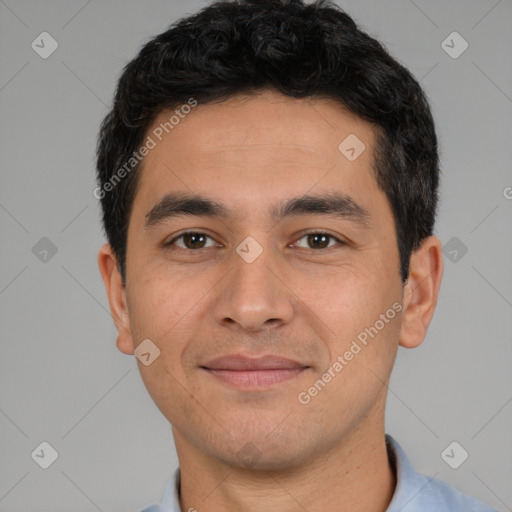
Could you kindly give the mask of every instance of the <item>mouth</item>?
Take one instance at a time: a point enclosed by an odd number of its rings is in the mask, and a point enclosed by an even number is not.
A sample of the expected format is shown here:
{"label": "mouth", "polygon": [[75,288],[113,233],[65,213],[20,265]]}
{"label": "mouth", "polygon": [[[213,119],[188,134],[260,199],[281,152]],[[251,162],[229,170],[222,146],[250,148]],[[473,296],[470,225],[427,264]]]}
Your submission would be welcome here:
{"label": "mouth", "polygon": [[206,371],[215,378],[226,384],[245,390],[255,390],[269,387],[287,381],[296,377],[311,367],[287,358],[276,356],[266,356],[254,358],[244,356],[239,354],[235,354],[214,359],[200,368]]}

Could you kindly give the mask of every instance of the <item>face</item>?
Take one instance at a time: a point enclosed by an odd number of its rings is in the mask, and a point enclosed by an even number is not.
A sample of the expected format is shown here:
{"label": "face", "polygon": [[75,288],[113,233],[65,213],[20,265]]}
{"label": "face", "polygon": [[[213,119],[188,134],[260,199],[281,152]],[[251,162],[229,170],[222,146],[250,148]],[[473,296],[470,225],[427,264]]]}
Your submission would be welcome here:
{"label": "face", "polygon": [[[376,136],[371,126],[330,100],[293,99],[268,91],[255,96],[236,96],[222,103],[198,106],[160,141],[151,133],[171,116],[164,111],[148,131],[157,144],[145,157],[130,219],[127,244],[126,314],[129,326],[118,340],[118,348],[128,354],[147,338],[161,353],[148,367],[137,361],[147,391],[173,427],[178,452],[186,447],[232,465],[271,468],[298,465],[329,450],[353,432],[383,419],[386,386],[397,351],[402,314],[400,310],[403,296],[394,219],[386,195],[378,188],[372,166]],[[267,363],[274,369],[237,371],[229,362],[213,363],[214,358],[236,355],[253,359],[271,355],[289,359],[295,364]],[[186,214],[176,207],[176,195],[203,198],[203,203],[189,203]],[[347,137],[355,135],[366,147],[352,145],[338,147]]]}

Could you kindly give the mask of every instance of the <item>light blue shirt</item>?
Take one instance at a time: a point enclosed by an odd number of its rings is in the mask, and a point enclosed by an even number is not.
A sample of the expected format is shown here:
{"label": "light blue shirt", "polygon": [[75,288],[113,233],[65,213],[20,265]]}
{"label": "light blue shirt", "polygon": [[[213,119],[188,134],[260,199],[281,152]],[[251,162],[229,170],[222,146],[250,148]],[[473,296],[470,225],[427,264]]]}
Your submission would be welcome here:
{"label": "light blue shirt", "polygon": [[[386,442],[389,456],[392,467],[396,468],[397,484],[391,501],[386,512],[497,512],[496,510],[476,499],[459,491],[445,482],[417,473],[402,448],[390,435],[386,434]],[[187,512],[180,509],[178,493],[180,478],[179,468],[177,468],[167,487],[164,499],[161,505],[151,505],[140,512]]]}

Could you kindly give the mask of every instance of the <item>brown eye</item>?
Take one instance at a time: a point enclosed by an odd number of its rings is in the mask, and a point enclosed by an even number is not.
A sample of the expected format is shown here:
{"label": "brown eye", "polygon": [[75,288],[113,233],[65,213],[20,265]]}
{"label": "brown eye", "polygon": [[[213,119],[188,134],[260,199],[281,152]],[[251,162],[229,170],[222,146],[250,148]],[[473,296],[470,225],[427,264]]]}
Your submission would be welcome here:
{"label": "brown eye", "polygon": [[321,234],[309,234],[311,235],[307,235],[308,244],[313,248],[324,248],[328,247],[330,238],[329,235]]}
{"label": "brown eye", "polygon": [[307,246],[302,248],[317,250],[315,249],[324,249],[332,247],[334,245],[329,245],[331,241],[337,242],[343,246],[343,242],[339,239],[328,233],[318,232],[311,232],[313,233],[308,233],[299,239],[300,240],[306,239]]}
{"label": "brown eye", "polygon": [[[180,248],[187,250],[194,250],[206,248],[205,244],[208,239],[213,240],[209,236],[203,233],[199,232],[186,232],[175,238],[165,246],[170,246],[175,245]],[[181,241],[181,245],[176,242]]]}

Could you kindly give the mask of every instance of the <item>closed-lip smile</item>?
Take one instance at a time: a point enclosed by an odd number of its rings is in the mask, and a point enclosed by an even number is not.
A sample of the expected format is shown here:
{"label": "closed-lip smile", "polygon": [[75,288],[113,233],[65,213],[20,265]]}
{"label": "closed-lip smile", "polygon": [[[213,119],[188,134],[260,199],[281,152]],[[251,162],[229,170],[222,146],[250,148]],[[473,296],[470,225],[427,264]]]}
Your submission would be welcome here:
{"label": "closed-lip smile", "polygon": [[285,357],[273,355],[267,355],[254,357],[250,357],[239,354],[231,354],[212,359],[200,367],[207,371],[212,375],[225,383],[247,390],[252,389],[259,389],[291,379],[306,370],[309,366],[294,360]]}

